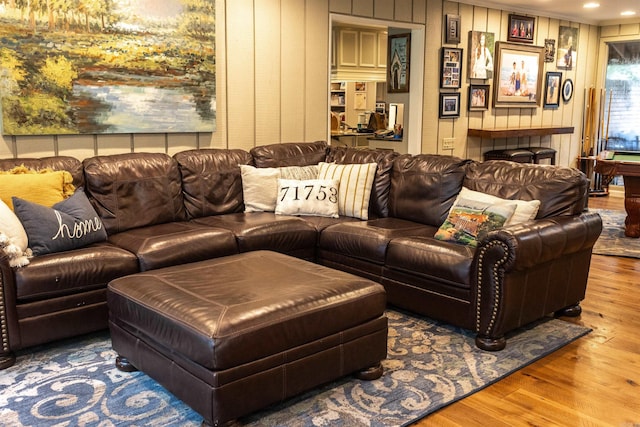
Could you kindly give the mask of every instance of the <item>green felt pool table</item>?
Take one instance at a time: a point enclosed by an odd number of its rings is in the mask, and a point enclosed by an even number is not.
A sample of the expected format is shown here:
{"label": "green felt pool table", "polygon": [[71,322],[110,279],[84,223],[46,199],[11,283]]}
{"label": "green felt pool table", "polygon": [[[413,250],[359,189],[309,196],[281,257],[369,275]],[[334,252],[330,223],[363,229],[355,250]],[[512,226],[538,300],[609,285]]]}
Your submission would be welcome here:
{"label": "green felt pool table", "polygon": [[616,151],[603,153],[603,158],[597,158],[594,171],[605,176],[611,177],[619,175],[623,176],[625,192],[625,208],[627,215],[625,222],[625,236],[637,238],[640,237],[640,152]]}

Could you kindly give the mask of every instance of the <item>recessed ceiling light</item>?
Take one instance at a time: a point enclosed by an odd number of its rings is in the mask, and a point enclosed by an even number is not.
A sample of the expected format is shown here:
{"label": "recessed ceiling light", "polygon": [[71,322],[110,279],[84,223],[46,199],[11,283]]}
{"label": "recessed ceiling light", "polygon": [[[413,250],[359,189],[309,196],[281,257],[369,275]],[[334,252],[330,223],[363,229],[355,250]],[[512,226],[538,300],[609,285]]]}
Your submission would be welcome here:
{"label": "recessed ceiling light", "polygon": [[596,2],[589,2],[584,4],[583,7],[587,9],[592,8],[596,8],[600,6],[600,4]]}
{"label": "recessed ceiling light", "polygon": [[623,11],[621,14],[621,16],[632,16],[636,14],[636,12],[634,11]]}

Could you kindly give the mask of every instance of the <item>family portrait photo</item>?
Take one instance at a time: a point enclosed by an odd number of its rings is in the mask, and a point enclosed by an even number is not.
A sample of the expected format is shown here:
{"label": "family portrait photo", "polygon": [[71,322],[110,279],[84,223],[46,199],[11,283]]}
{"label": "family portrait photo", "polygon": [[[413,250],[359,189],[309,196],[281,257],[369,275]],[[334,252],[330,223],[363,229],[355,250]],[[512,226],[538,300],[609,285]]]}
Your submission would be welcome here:
{"label": "family portrait photo", "polygon": [[499,41],[497,45],[497,76],[494,92],[494,106],[517,107],[535,106],[540,104],[541,74],[543,67],[543,60],[544,48],[532,46],[520,46]]}

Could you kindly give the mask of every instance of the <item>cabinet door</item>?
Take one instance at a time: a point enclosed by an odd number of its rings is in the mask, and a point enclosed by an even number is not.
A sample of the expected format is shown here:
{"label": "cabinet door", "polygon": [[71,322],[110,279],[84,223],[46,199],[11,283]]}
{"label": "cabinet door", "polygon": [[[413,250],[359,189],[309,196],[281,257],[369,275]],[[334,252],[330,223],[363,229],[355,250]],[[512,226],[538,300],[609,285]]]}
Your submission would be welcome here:
{"label": "cabinet door", "polygon": [[373,68],[376,66],[378,45],[377,44],[377,34],[374,32],[366,32],[362,31],[360,34],[360,46],[359,65],[362,67],[369,67]]}
{"label": "cabinet door", "polygon": [[340,43],[339,66],[357,66],[357,52],[358,34],[356,31],[348,30],[340,30]]}

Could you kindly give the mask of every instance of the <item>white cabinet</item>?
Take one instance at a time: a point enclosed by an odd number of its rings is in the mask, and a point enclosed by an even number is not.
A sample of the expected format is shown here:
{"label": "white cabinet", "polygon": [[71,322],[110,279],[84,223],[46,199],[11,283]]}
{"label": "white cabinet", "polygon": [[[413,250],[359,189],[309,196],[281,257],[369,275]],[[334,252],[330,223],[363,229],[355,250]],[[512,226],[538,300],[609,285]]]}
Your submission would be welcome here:
{"label": "white cabinet", "polygon": [[386,81],[386,75],[387,35],[386,31],[374,31],[369,29],[334,27],[332,35],[332,80],[371,81]]}

